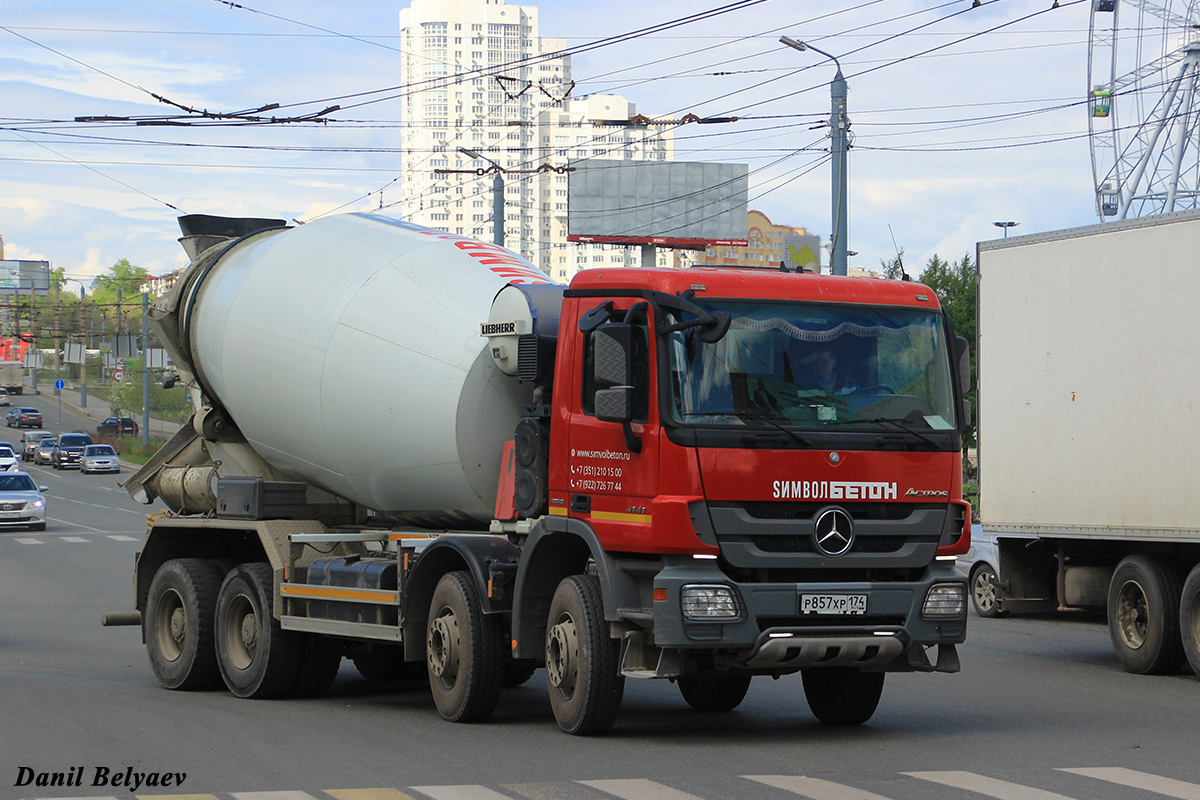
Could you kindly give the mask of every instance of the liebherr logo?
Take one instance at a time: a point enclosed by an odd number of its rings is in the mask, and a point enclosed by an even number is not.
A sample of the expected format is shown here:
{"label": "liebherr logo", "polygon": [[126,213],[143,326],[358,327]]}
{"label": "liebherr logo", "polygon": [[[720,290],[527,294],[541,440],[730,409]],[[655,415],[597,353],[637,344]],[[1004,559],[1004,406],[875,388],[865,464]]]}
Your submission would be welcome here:
{"label": "liebherr logo", "polygon": [[882,500],[897,499],[898,488],[896,483],[853,481],[794,481],[778,480],[773,482],[773,499],[852,500]]}

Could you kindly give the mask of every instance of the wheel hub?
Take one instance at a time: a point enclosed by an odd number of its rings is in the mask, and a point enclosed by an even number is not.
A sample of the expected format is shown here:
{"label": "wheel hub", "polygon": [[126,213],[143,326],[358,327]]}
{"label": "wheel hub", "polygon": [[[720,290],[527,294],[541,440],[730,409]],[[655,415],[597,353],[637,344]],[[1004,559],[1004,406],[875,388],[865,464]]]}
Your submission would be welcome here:
{"label": "wheel hub", "polygon": [[249,614],[242,618],[240,629],[242,643],[248,652],[253,653],[255,649],[258,629],[256,616]]}
{"label": "wheel hub", "polygon": [[169,624],[169,633],[173,641],[178,645],[182,645],[186,638],[186,616],[183,607],[173,609],[170,617]]}
{"label": "wheel hub", "polygon": [[573,620],[567,617],[551,628],[547,638],[547,650],[546,667],[550,684],[569,696],[574,689],[578,672],[578,654],[579,650],[577,629]]}
{"label": "wheel hub", "polygon": [[449,680],[453,679],[457,671],[459,631],[456,617],[451,613],[447,613],[435,619],[429,627],[427,642],[428,661],[430,669],[435,676]]}
{"label": "wheel hub", "polygon": [[1125,645],[1134,650],[1139,649],[1145,644],[1148,630],[1148,612],[1145,593],[1135,581],[1129,581],[1122,586],[1118,594],[1117,603],[1117,628]]}

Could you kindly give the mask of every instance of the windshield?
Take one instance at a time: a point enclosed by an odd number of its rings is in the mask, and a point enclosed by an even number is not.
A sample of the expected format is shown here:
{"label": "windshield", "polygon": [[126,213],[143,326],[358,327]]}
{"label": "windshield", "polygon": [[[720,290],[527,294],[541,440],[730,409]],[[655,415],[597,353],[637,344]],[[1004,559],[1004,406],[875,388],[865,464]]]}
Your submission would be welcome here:
{"label": "windshield", "polygon": [[63,435],[60,440],[60,447],[83,447],[91,443],[90,437],[82,435]]}
{"label": "windshield", "polygon": [[704,425],[754,424],[761,420],[801,428],[894,428],[898,423],[920,429],[953,430],[956,426],[955,404],[950,374],[950,359],[941,315],[935,311],[891,306],[852,306],[800,303],[733,301],[701,303],[706,310],[727,312],[733,317],[728,333],[714,345],[700,341],[698,327],[670,333],[670,364],[672,372],[672,414],[679,422]]}
{"label": "windshield", "polygon": [[33,481],[28,475],[20,474],[10,474],[6,475],[0,475],[0,491],[36,491],[37,488]]}
{"label": "windshield", "polygon": [[93,445],[87,447],[85,450],[85,455],[90,456],[108,456],[115,455],[115,451],[111,446],[105,445]]}

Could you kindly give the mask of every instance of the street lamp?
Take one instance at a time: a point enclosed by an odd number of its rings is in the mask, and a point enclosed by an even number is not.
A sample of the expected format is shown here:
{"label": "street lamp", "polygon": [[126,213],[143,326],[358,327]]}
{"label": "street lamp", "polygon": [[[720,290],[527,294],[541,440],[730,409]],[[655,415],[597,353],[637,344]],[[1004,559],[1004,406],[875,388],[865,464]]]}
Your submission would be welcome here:
{"label": "street lamp", "polygon": [[993,223],[993,225],[1004,230],[1004,238],[1007,238],[1009,229],[1017,226],[1021,223],[1013,221],[998,221]]}
{"label": "street lamp", "polygon": [[498,163],[477,151],[459,147],[457,151],[471,158],[486,161],[491,164],[494,172],[493,187],[493,211],[494,243],[499,246],[504,246],[504,180],[502,175],[503,169]]}
{"label": "street lamp", "polygon": [[810,44],[782,36],[779,42],[798,51],[812,50],[832,60],[837,70],[831,85],[831,112],[829,122],[831,133],[832,179],[832,206],[833,228],[831,247],[831,270],[834,275],[847,275],[847,239],[848,235],[847,208],[848,175],[847,164],[849,120],[847,114],[847,85],[838,58]]}

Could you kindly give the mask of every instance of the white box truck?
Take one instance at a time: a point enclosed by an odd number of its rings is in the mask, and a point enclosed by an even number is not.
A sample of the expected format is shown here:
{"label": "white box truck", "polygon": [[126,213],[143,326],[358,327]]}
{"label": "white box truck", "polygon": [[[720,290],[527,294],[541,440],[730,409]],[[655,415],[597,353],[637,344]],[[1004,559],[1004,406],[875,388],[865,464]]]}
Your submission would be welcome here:
{"label": "white box truck", "polygon": [[1200,210],[979,243],[979,413],[980,507],[984,533],[998,536],[1000,553],[999,586],[976,585],[991,578],[989,570],[972,575],[972,591],[998,589],[998,610],[1105,608],[1115,655],[1130,672],[1164,674],[1178,671],[1186,661],[1200,675],[1200,495],[1195,486],[1200,464],[1200,273]]}

